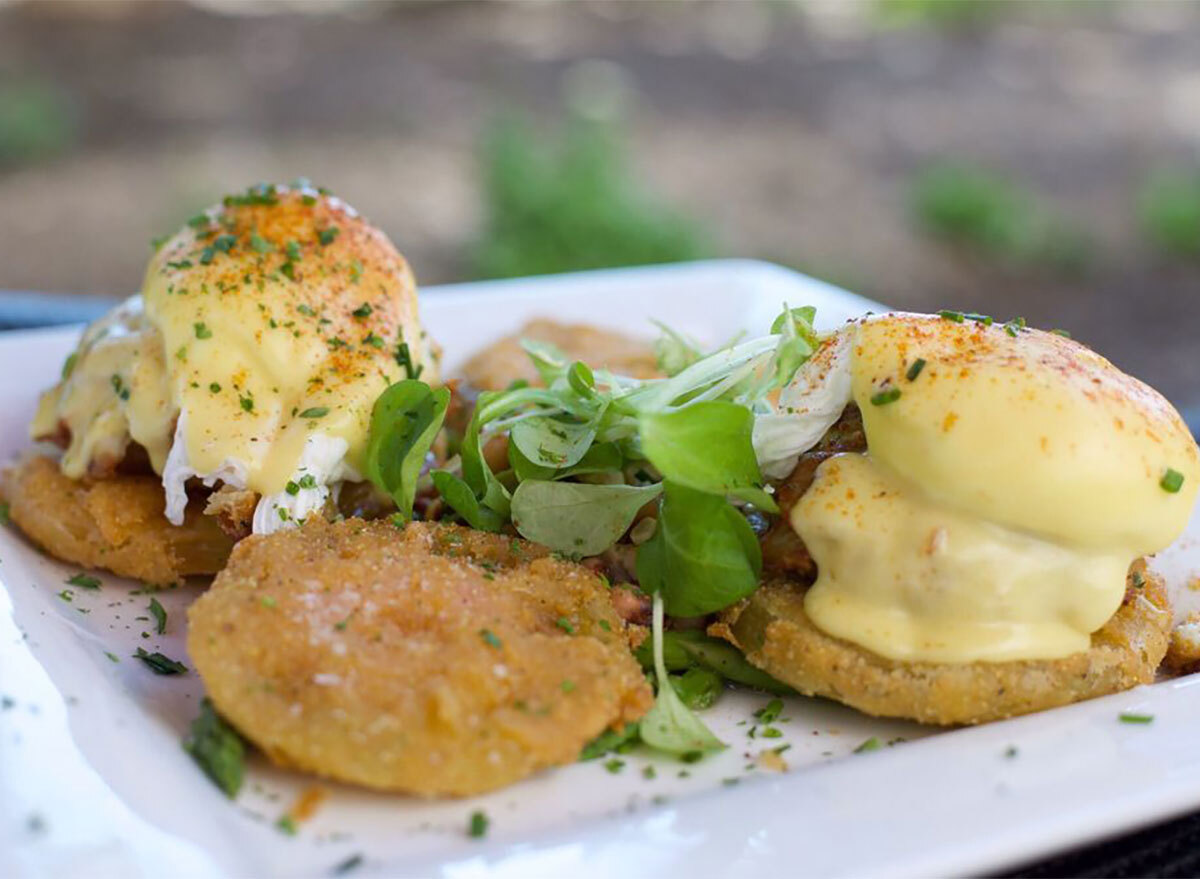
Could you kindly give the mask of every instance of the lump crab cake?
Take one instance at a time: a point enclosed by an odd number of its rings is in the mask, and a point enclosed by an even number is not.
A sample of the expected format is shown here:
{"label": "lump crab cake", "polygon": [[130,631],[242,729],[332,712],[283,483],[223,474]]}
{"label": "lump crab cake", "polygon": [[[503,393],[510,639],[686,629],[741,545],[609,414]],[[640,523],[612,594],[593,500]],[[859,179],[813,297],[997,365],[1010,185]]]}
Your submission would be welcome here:
{"label": "lump crab cake", "polygon": [[413,522],[399,531],[391,522],[350,519],[332,524],[318,517],[298,529],[248,538],[236,546],[228,565],[188,611],[188,651],[218,711],[278,764],[367,787],[430,796],[465,796],[499,788],[547,767],[575,762],[585,744],[604,731],[634,721],[649,709],[653,698],[603,580],[583,566],[553,558],[543,546],[458,526]]}
{"label": "lump crab cake", "polygon": [[[409,376],[437,382],[436,354],[420,325],[415,283],[409,266],[385,236],[340,200],[307,186],[261,186],[230,198],[194,218],[157,249],[140,292],[89,327],[64,366],[61,381],[43,394],[30,433],[62,447],[57,465],[64,479],[88,485],[157,476],[159,491],[142,499],[173,528],[212,530],[188,505],[204,504],[234,538],[286,528],[331,506],[344,484],[361,482],[372,405],[387,385]],[[67,560],[140,576],[102,522],[92,522],[89,541],[98,552],[82,552],[78,540],[58,540],[52,519],[78,517],[73,493],[53,498],[35,494],[54,480],[27,478],[31,469],[46,470],[35,456],[17,464],[4,480],[14,522],[49,552]],[[201,562],[158,565],[159,581],[218,570],[224,555],[216,552]],[[157,528],[163,541],[173,540],[172,532]]]}
{"label": "lump crab cake", "polygon": [[[782,414],[765,427],[764,470],[784,478],[777,493],[784,516],[765,536],[766,585],[724,614],[712,631],[741,647],[751,662],[804,693],[831,697],[870,713],[942,724],[977,723],[1077,701],[1150,682],[1167,649],[1172,614],[1162,581],[1145,569],[1144,557],[1168,546],[1185,528],[1200,486],[1200,451],[1180,415],[1160,395],[1090,350],[1062,336],[950,312],[940,316],[891,314],[853,323],[831,338],[795,379],[802,396],[782,392]],[[793,428],[798,439],[791,448],[785,440]]]}

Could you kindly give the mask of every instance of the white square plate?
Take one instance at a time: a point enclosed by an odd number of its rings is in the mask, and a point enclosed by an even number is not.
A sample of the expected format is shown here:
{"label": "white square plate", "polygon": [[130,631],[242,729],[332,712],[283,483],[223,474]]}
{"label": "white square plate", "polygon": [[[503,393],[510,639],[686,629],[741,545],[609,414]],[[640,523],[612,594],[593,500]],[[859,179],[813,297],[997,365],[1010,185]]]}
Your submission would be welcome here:
{"label": "white square plate", "polygon": [[[154,636],[141,585],[106,577],[100,590],[74,589],[63,582],[77,570],[47,559],[6,528],[0,538],[0,869],[5,876],[327,876],[352,858],[350,875],[537,876],[763,876],[769,870],[812,876],[923,876],[987,871],[1200,806],[1199,678],[1181,679],[1013,721],[949,732],[873,719],[825,701],[787,699],[783,739],[749,739],[747,719],[767,698],[731,691],[704,717],[731,748],[695,766],[634,751],[614,773],[597,761],[548,772],[505,790],[470,800],[428,802],[321,783],[329,796],[293,838],[273,824],[314,780],[281,772],[254,758],[242,796],[231,804],[200,772],[179,746],[203,690],[197,675],[158,678],[130,656],[139,645],[186,661],[184,643],[185,608],[202,585],[157,593],[170,616],[166,635]],[[445,348],[448,373],[477,348],[540,315],[651,334],[654,317],[710,343],[765,328],[784,303],[817,305],[819,323],[827,328],[873,307],[871,302],[777,267],[734,261],[456,286],[423,292],[425,326]],[[54,381],[77,329],[0,335],[0,458],[6,460],[27,445],[25,430],[39,391]],[[1177,589],[1200,564],[1196,518],[1190,533],[1157,562]],[[786,743],[787,773],[757,767],[758,753]],[[492,820],[486,841],[467,837],[468,815],[481,808]],[[1148,726],[1118,723],[1122,710],[1155,715]],[[872,753],[853,752],[872,735],[894,745]]]}

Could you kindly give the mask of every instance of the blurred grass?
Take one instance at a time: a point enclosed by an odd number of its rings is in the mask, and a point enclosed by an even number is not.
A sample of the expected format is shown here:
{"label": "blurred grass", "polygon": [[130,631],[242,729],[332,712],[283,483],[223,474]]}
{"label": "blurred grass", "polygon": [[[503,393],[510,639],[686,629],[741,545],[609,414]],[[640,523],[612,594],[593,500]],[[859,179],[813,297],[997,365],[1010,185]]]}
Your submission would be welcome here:
{"label": "blurred grass", "polygon": [[477,278],[516,277],[586,269],[674,262],[711,255],[705,234],[695,222],[652,198],[637,183],[611,124],[572,117],[558,142],[546,143],[523,118],[512,116],[497,120],[484,139],[482,153],[485,213],[484,230],[470,257]]}
{"label": "blurred grass", "polygon": [[20,164],[46,159],[66,151],[75,142],[77,131],[72,107],[66,95],[46,82],[31,80],[0,85],[0,164]]}
{"label": "blurred grass", "polygon": [[1000,3],[995,0],[876,0],[874,7],[875,16],[880,22],[890,25],[907,25],[916,24],[955,29],[981,26],[988,23],[1000,13],[1015,8],[1015,0]]}
{"label": "blurred grass", "polygon": [[1091,248],[1083,231],[1047,209],[1026,189],[1001,176],[965,164],[939,163],[925,169],[916,175],[910,190],[910,205],[914,216],[928,235],[991,260],[1012,265],[1041,268],[1068,274],[1082,272],[1091,257]]}
{"label": "blurred grass", "polygon": [[1168,256],[1191,258],[1200,257],[1200,171],[1187,171],[1179,169],[1165,169],[1153,173],[1141,189],[1138,199],[1138,211],[1143,233],[1157,250]]}

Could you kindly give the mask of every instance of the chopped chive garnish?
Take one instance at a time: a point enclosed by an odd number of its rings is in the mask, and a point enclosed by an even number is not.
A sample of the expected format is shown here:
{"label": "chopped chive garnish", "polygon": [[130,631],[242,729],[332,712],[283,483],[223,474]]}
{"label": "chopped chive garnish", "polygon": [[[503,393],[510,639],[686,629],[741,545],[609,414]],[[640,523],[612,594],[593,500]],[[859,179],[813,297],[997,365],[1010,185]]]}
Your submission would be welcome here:
{"label": "chopped chive garnish", "polygon": [[254,402],[251,396],[247,396],[239,395],[239,402],[242,409],[248,413],[254,411]]}
{"label": "chopped chive garnish", "polygon": [[489,646],[496,649],[501,649],[503,645],[501,639],[494,634],[491,630],[485,628],[480,630],[480,635],[483,641]]}
{"label": "chopped chive garnish", "polygon": [[881,741],[876,737],[873,736],[863,742],[854,749],[854,753],[861,753],[879,750],[883,745]]}
{"label": "chopped chive garnish", "polygon": [[219,393],[222,389],[220,384],[216,382],[212,382],[209,386],[210,393]]}
{"label": "chopped chive garnish", "polygon": [[874,405],[879,406],[889,404],[898,400],[901,396],[901,390],[897,387],[891,387],[875,394],[870,398],[870,402]]}
{"label": "chopped chive garnish", "polygon": [[156,622],[156,633],[160,635],[165,634],[167,619],[167,613],[161,604],[157,599],[152,597],[149,604],[149,610]]}
{"label": "chopped chive garnish", "polygon": [[[336,865],[332,871],[334,876],[344,875],[352,871],[358,867],[363,863],[363,856],[360,854],[355,854]],[[315,197],[311,199],[315,203]],[[305,199],[311,198],[306,195]]]}
{"label": "chopped chive garnish", "polygon": [[482,811],[475,811],[470,815],[468,827],[468,836],[476,839],[484,837],[487,833],[490,822],[487,815]]}
{"label": "chopped chive garnish", "polygon": [[962,323],[966,316],[961,312],[946,310],[942,310],[937,313],[943,319],[958,323]]}
{"label": "chopped chive garnish", "polygon": [[1072,337],[1070,332],[1066,330],[1058,328],[1050,329],[1050,333],[1061,336],[1070,340]]}
{"label": "chopped chive garnish", "polygon": [[338,235],[340,230],[336,227],[329,227],[318,231],[318,237],[321,245],[326,246],[332,243]]}
{"label": "chopped chive garnish", "polygon": [[556,625],[561,629],[569,634],[575,634],[575,628],[568,618],[564,617],[561,617],[556,620]]}
{"label": "chopped chive garnish", "polygon": [[969,320],[981,323],[985,326],[990,326],[994,323],[994,319],[991,316],[977,313],[966,313],[962,316]]}
{"label": "chopped chive garnish", "polygon": [[906,377],[909,382],[914,381],[919,375],[926,364],[925,360],[921,358],[917,358],[909,367],[906,373]]}
{"label": "chopped chive garnish", "polygon": [[159,652],[149,653],[139,646],[134,656],[144,662],[156,675],[176,675],[185,673],[187,669],[185,665],[166,656]]}
{"label": "chopped chive garnish", "polygon": [[1167,468],[1160,480],[1160,487],[1165,491],[1169,493],[1178,493],[1183,485],[1184,477],[1182,473],[1171,468]]}
{"label": "chopped chive garnish", "polygon": [[317,487],[317,482],[314,476],[310,474],[306,474],[300,478],[298,482],[298,486],[303,489],[312,489]]}
{"label": "chopped chive garnish", "polygon": [[299,495],[300,487],[295,481],[288,481],[285,486],[285,492],[290,495],[294,496]]}
{"label": "chopped chive garnish", "polygon": [[245,745],[236,731],[226,723],[215,711],[210,700],[206,698],[202,702],[199,716],[192,722],[189,732],[183,743],[183,747],[216,785],[230,798],[235,797],[243,784]]}
{"label": "chopped chive garnish", "polygon": [[373,313],[373,309],[371,305],[367,303],[364,303],[351,312],[352,316],[359,318],[364,318],[368,317]]}
{"label": "chopped chive garnish", "polygon": [[301,412],[298,417],[316,419],[321,418],[328,414],[330,408],[326,407],[311,407]]}
{"label": "chopped chive garnish", "polygon": [[1128,712],[1124,712],[1119,715],[1119,722],[1131,724],[1147,724],[1152,723],[1154,719],[1154,715]]}
{"label": "chopped chive garnish", "polygon": [[67,584],[78,587],[88,589],[100,589],[101,582],[97,577],[83,573],[78,573],[65,580]]}

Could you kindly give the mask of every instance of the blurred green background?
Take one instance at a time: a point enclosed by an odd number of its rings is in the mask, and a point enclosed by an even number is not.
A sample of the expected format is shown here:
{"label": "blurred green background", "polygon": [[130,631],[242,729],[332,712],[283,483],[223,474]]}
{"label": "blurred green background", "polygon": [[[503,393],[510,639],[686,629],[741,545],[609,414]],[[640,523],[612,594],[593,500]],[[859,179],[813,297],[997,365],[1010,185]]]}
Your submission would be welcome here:
{"label": "blurred green background", "polygon": [[383,2],[208,0],[201,2],[0,2],[0,288],[116,295],[136,289],[153,239],[225,192],[258,180],[308,176],[342,195],[390,233],[425,283],[723,256],[753,256],[780,262],[902,308],[975,310],[1066,329],[1189,408],[1200,403],[1200,5],[1181,2],[985,2],[981,0],[826,0],[822,2]]}

